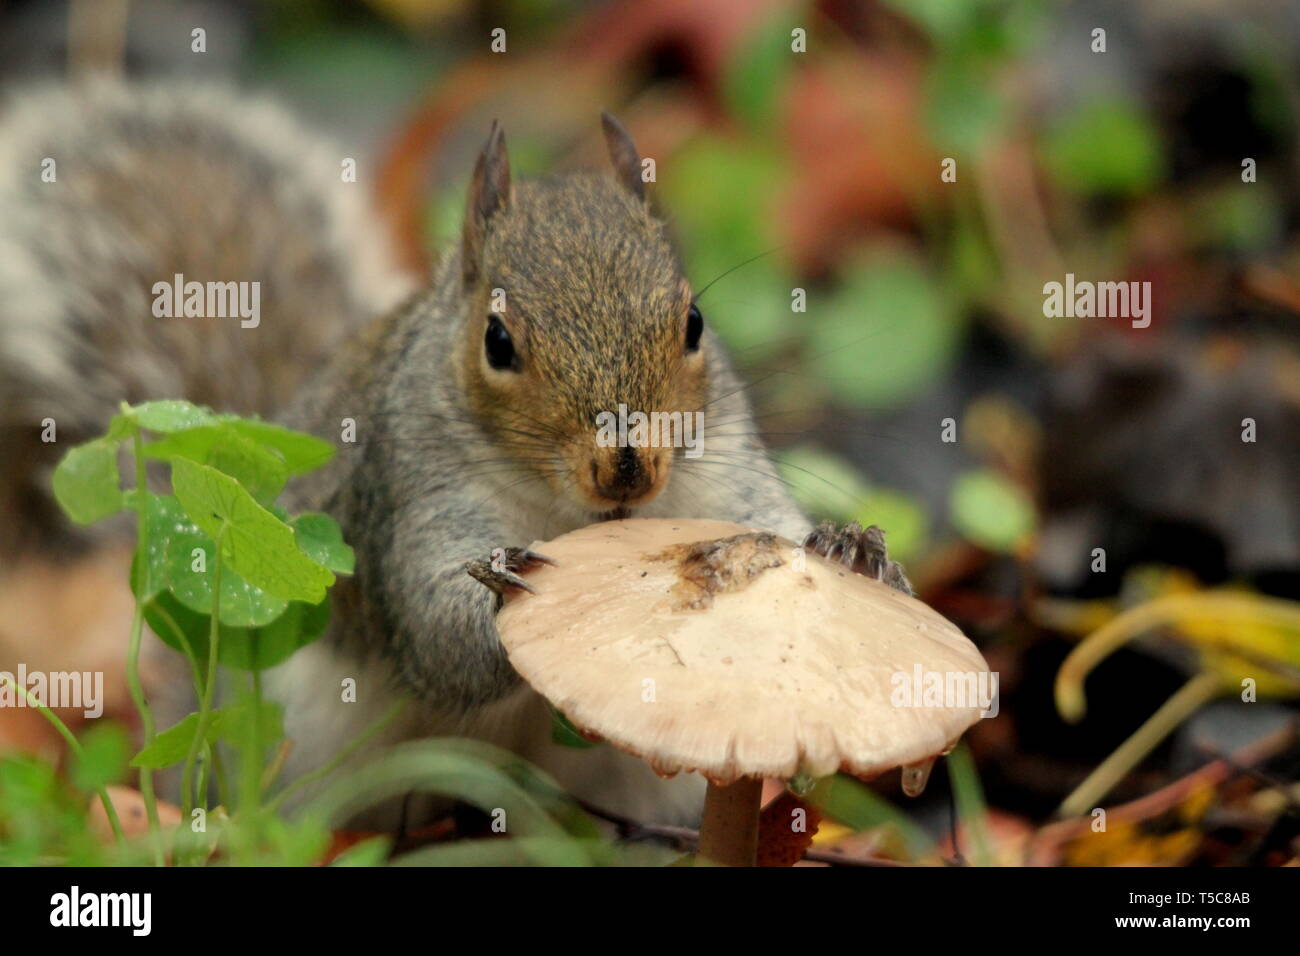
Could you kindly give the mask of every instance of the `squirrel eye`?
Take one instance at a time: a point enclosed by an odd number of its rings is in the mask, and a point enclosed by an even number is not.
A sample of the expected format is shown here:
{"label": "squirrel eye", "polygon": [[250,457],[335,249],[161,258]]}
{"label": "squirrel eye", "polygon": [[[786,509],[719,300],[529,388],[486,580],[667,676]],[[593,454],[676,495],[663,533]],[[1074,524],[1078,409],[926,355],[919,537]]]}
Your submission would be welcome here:
{"label": "squirrel eye", "polygon": [[490,315],[485,334],[485,353],[490,366],[497,370],[517,369],[518,364],[511,336],[498,316]]}
{"label": "squirrel eye", "polygon": [[703,328],[703,316],[696,305],[692,302],[688,314],[685,348],[687,352],[693,352],[699,349]]}

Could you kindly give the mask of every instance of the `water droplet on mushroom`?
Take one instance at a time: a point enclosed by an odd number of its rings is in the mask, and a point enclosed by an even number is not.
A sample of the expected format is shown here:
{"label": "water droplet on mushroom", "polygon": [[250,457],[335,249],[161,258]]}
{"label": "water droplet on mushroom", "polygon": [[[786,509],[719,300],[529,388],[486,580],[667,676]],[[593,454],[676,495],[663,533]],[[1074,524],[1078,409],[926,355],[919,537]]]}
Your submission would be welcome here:
{"label": "water droplet on mushroom", "polygon": [[935,762],[935,758],[928,758],[918,763],[903,767],[901,775],[902,789],[906,796],[917,797],[923,793],[928,781],[931,770]]}

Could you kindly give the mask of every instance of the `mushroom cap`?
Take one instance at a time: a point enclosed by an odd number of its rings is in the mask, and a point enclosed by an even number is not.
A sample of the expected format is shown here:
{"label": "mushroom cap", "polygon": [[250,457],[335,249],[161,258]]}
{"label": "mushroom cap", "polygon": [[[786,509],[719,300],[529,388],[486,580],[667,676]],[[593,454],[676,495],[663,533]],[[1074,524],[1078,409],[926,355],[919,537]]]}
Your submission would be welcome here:
{"label": "mushroom cap", "polygon": [[840,770],[865,778],[944,753],[983,712],[978,695],[967,693],[962,706],[923,706],[916,682],[934,674],[971,690],[988,668],[979,651],[952,624],[923,603],[772,534],[726,522],[697,519],[627,519],[591,525],[531,548],[558,562],[526,573],[534,592],[512,595],[497,617],[498,631],[512,664],[528,683],[578,726],[647,761],[662,774],[692,769],[723,785],[745,776],[791,777],[802,771],[818,778]]}

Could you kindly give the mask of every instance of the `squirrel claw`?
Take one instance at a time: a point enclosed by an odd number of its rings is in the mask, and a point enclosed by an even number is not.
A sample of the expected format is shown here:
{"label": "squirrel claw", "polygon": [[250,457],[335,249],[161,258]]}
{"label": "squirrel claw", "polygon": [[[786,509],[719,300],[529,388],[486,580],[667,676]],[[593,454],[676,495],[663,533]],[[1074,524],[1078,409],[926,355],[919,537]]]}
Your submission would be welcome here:
{"label": "squirrel claw", "polygon": [[537,593],[520,575],[534,569],[541,564],[555,566],[556,562],[548,557],[524,548],[496,548],[488,560],[476,560],[468,562],[465,567],[466,573],[502,597],[521,590]]}
{"label": "squirrel claw", "polygon": [[556,561],[542,554],[525,549],[522,549],[522,559],[530,565],[524,570],[528,570],[540,563],[543,563],[554,567],[558,565]]}
{"label": "squirrel claw", "polygon": [[874,525],[864,529],[855,521],[840,529],[833,522],[827,521],[818,525],[816,529],[805,538],[803,545],[830,560],[836,561],[853,571],[883,582],[911,596],[914,592],[901,566],[888,557],[883,530]]}

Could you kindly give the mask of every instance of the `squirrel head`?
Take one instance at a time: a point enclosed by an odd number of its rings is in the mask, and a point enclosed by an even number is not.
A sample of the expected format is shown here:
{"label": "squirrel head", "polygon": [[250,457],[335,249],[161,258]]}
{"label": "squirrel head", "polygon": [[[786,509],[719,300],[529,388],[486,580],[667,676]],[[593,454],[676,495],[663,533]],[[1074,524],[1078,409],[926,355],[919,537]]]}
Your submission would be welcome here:
{"label": "squirrel head", "polygon": [[[702,411],[707,393],[706,351],[711,345],[666,225],[649,208],[638,151],[620,122],[605,113],[602,124],[615,175],[575,173],[512,184],[503,131],[495,124],[473,171],[458,268],[466,311],[459,345],[458,370],[472,410],[514,462],[529,469],[577,507],[594,512],[620,512],[649,503],[666,487],[686,416]],[[610,420],[640,412],[655,426],[639,434],[633,429],[611,442]]]}

